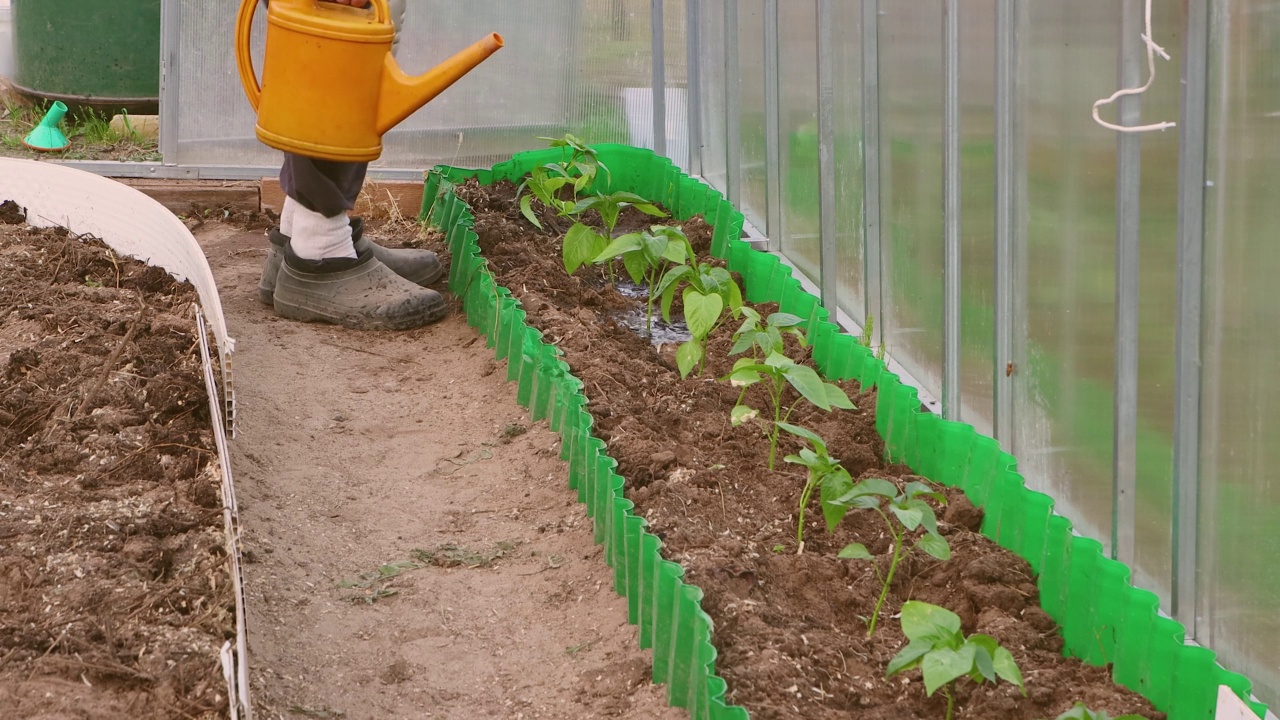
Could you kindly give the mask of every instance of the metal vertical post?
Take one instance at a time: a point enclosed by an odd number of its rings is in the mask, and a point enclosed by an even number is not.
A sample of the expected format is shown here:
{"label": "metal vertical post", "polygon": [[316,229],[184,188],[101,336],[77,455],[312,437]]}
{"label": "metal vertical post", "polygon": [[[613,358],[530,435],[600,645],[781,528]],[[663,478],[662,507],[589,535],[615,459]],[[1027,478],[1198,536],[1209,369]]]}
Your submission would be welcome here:
{"label": "metal vertical post", "polygon": [[1021,153],[1017,115],[1018,30],[1021,11],[1019,0],[997,0],[996,27],[995,110],[995,200],[996,204],[994,300],[994,435],[1006,450],[1014,450],[1014,396],[1015,350],[1014,341],[1016,280],[1015,259],[1018,244],[1023,238],[1020,184]]}
{"label": "metal vertical post", "polygon": [[1189,636],[1196,636],[1196,585],[1199,531],[1198,514],[1200,463],[1201,321],[1205,227],[1209,28],[1209,0],[1189,0],[1182,72],[1183,91],[1180,123],[1177,290],[1175,357],[1172,561],[1172,615],[1186,626]]}
{"label": "metal vertical post", "polygon": [[687,96],[686,100],[689,146],[689,174],[696,176],[702,175],[702,111],[701,52],[702,48],[701,27],[701,0],[686,0],[686,26]]}
{"label": "metal vertical post", "polygon": [[665,53],[665,33],[663,0],[651,0],[651,44],[652,66],[652,105],[654,141],[654,152],[663,157],[667,156]]}
{"label": "metal vertical post", "polygon": [[961,419],[960,355],[961,309],[961,233],[960,110],[959,92],[960,53],[959,0],[943,0],[944,76],[943,196],[944,244],[943,350],[942,407],[943,418],[957,421]]}
{"label": "metal vertical post", "polygon": [[836,197],[834,91],[834,29],[833,0],[817,0],[817,71],[818,119],[820,284],[822,305],[834,316],[837,309],[838,274],[836,244]]}
{"label": "metal vertical post", "polygon": [[783,227],[782,213],[781,154],[780,63],[779,0],[764,0],[764,39],[766,178],[766,233],[768,237],[768,250],[778,252],[782,249]]}
{"label": "metal vertical post", "polygon": [[[1133,133],[1117,133],[1115,306],[1116,348],[1113,444],[1113,468],[1112,557],[1131,566],[1135,558],[1136,492],[1136,455],[1138,368],[1141,156],[1140,135]],[[1145,47],[1140,38],[1143,26],[1144,0],[1123,0],[1120,6],[1118,76],[1119,87],[1134,87],[1141,84],[1142,63]],[[1117,116],[1121,126],[1137,126],[1141,119],[1141,99],[1136,96],[1126,96],[1117,101]]]}
{"label": "metal vertical post", "polygon": [[741,207],[742,188],[740,114],[741,105],[740,98],[741,70],[739,54],[739,9],[737,0],[724,0],[725,87],[726,151],[727,199],[736,206]]}
{"label": "metal vertical post", "polygon": [[881,213],[880,201],[881,177],[879,52],[878,45],[879,15],[879,0],[862,0],[862,116],[864,175],[863,210],[865,312],[874,322],[872,343],[883,336],[883,332],[880,217]]}
{"label": "metal vertical post", "polygon": [[181,2],[161,2],[161,73],[159,111],[159,133],[158,144],[163,164],[176,164],[178,159],[179,134],[181,34]]}

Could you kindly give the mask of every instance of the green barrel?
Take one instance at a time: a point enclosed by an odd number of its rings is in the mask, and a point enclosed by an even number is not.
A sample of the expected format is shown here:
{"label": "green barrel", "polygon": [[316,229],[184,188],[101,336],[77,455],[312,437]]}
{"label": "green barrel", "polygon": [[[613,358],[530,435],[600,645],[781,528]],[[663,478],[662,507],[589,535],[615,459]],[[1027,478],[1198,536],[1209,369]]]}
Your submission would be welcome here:
{"label": "green barrel", "polygon": [[61,101],[72,107],[90,107],[105,111],[125,110],[137,114],[156,114],[159,105],[160,27],[161,0],[12,0],[12,28],[14,40],[14,83],[19,91],[32,96]]}

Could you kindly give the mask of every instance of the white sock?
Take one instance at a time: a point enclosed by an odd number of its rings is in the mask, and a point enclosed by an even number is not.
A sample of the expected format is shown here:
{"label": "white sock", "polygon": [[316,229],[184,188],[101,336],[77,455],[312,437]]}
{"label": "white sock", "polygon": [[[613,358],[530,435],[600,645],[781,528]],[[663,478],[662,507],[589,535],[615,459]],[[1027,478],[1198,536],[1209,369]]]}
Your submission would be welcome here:
{"label": "white sock", "polygon": [[330,218],[299,205],[294,212],[291,238],[290,243],[295,254],[304,259],[315,260],[335,258],[358,258],[352,239],[352,230],[346,212]]}
{"label": "white sock", "polygon": [[280,232],[287,237],[291,237],[293,233],[294,218],[297,208],[301,207],[300,203],[287,195],[280,214]]}

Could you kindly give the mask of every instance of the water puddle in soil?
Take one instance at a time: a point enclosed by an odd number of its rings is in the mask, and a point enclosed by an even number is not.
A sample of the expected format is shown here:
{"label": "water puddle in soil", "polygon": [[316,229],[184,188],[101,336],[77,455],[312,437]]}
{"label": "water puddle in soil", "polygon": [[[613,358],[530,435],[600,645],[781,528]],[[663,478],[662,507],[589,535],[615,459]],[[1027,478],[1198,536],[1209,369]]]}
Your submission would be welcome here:
{"label": "water puddle in soil", "polygon": [[[682,343],[691,339],[691,334],[685,322],[675,316],[670,324],[662,319],[659,304],[655,302],[652,324],[652,332],[649,339],[653,345],[674,344]],[[616,315],[615,319],[641,337],[646,337],[646,312],[644,307]],[[648,286],[639,285],[620,279],[615,286],[617,291],[624,296],[644,301],[648,298]]]}

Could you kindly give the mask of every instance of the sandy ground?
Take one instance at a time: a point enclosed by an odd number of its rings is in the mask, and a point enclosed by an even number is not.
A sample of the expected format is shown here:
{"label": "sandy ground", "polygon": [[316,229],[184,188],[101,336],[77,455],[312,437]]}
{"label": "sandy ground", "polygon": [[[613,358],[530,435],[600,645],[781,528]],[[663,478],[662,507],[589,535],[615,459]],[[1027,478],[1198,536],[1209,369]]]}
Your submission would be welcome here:
{"label": "sandy ground", "polygon": [[219,282],[230,332],[237,339],[236,368],[240,435],[233,443],[233,465],[244,524],[252,676],[258,718],[681,718],[688,714],[666,707],[664,689],[649,683],[650,653],[641,651],[583,510],[566,486],[566,465],[558,459],[558,438],[541,422],[532,425],[501,365],[457,311],[438,325],[405,333],[367,333],[282,320],[255,298],[266,241],[263,233],[211,222],[195,230]]}

